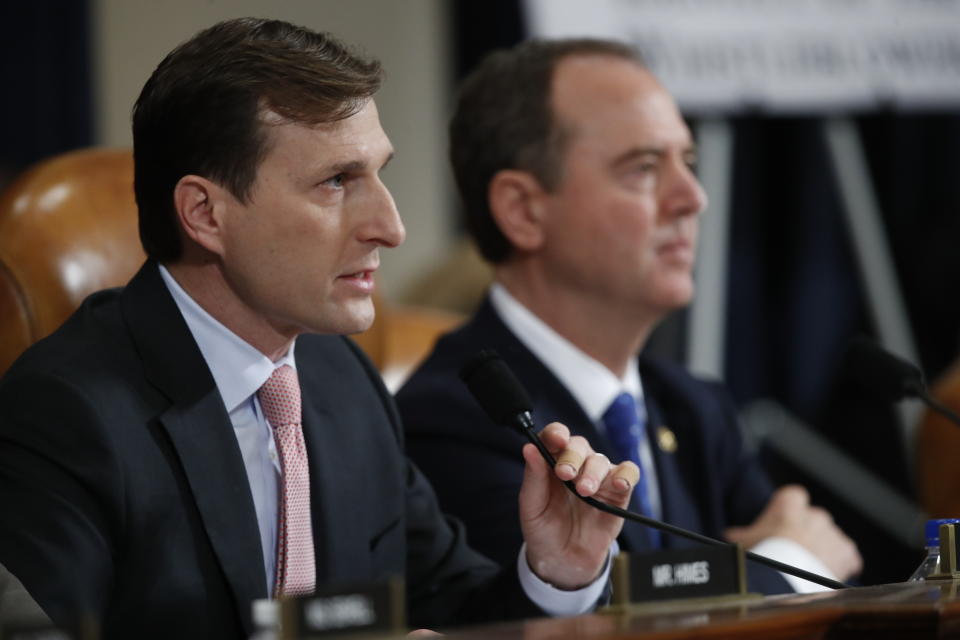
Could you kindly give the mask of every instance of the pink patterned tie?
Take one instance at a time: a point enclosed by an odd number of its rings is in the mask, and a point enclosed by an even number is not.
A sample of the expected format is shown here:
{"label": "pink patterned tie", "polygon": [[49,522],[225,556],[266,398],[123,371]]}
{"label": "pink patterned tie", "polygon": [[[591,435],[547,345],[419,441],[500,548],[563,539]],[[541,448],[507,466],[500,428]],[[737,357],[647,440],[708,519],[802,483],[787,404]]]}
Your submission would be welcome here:
{"label": "pink patterned tie", "polygon": [[311,517],[309,467],[301,423],[301,394],[296,372],[289,364],[277,368],[257,393],[264,415],[273,428],[280,455],[282,471],[275,595],[308,595],[314,592],[316,579]]}

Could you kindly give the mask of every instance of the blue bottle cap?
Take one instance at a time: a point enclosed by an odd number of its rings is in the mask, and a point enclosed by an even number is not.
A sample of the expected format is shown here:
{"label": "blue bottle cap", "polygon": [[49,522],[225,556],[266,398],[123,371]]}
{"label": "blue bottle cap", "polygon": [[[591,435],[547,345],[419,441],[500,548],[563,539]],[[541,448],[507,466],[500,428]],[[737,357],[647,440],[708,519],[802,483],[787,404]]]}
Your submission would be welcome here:
{"label": "blue bottle cap", "polygon": [[929,519],[925,527],[926,546],[939,546],[939,526],[942,524],[955,524],[960,523],[960,518],[948,518],[944,519]]}

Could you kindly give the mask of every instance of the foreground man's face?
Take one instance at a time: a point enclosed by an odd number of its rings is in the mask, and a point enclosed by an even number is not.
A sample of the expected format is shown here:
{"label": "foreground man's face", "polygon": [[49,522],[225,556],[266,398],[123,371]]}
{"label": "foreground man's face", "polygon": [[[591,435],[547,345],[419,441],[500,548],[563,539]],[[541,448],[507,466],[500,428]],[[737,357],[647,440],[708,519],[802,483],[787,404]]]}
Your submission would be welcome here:
{"label": "foreground man's face", "polygon": [[381,126],[375,104],[371,99],[359,112],[344,120],[313,127],[292,123],[267,124],[268,152],[261,164],[248,203],[233,200],[228,207],[223,265],[230,286],[244,302],[281,334],[291,336],[306,332],[345,334],[366,330],[373,321],[374,273],[379,265],[378,248],[398,246],[406,234],[392,197],[378,175],[392,157],[393,149]]}

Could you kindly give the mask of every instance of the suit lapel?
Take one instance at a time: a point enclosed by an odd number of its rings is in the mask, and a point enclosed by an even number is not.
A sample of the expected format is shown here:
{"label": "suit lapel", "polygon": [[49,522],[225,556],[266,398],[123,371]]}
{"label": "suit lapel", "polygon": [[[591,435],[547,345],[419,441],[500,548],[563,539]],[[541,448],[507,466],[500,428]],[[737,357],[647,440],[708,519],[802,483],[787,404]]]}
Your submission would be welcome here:
{"label": "suit lapel", "polygon": [[[695,531],[703,531],[703,525],[695,501],[689,491],[689,484],[680,463],[681,456],[675,452],[667,452],[659,445],[658,430],[663,427],[669,428],[674,434],[686,434],[684,416],[675,411],[668,415],[658,400],[658,382],[654,374],[642,365],[641,361],[641,378],[644,384],[645,401],[648,414],[648,435],[650,439],[652,453],[658,476],[663,520],[680,527]],[[684,539],[674,536],[665,536],[666,547],[682,547],[691,544]],[[691,442],[684,442],[676,439],[677,452],[680,447],[691,446]]]}
{"label": "suit lapel", "polygon": [[207,535],[233,593],[247,633],[252,632],[250,602],[267,596],[259,531],[243,460],[227,413],[209,370],[184,321],[161,278],[156,264],[149,260],[124,290],[122,302],[124,315],[140,354],[147,377],[169,400],[171,405],[158,417],[179,457]]}
{"label": "suit lapel", "polygon": [[344,379],[350,377],[348,372],[336,370],[327,348],[339,348],[341,339],[316,336],[302,336],[297,343],[297,363],[310,362],[310,366],[297,366],[301,389],[304,435],[308,453],[311,478],[311,507],[318,582],[336,583],[355,580],[369,571],[369,533],[366,528],[368,509],[375,510],[377,505],[369,504],[369,495],[377,495],[377,489],[367,486],[376,482],[375,469],[366,468],[377,460],[371,460],[369,444],[364,442],[363,418],[355,414],[366,403],[353,397],[354,387]]}
{"label": "suit lapel", "polygon": [[339,428],[335,420],[336,413],[326,406],[319,394],[309,392],[315,387],[309,371],[299,366],[298,371],[301,387],[303,430],[309,459],[311,494],[311,512],[314,541],[317,583],[328,582],[335,580],[331,574],[335,569],[340,552],[335,546],[341,537],[328,535],[328,523],[337,522],[336,514],[338,505],[337,497],[344,494],[329,490],[353,475],[344,467],[347,463],[341,455],[334,454],[341,450],[336,441]]}

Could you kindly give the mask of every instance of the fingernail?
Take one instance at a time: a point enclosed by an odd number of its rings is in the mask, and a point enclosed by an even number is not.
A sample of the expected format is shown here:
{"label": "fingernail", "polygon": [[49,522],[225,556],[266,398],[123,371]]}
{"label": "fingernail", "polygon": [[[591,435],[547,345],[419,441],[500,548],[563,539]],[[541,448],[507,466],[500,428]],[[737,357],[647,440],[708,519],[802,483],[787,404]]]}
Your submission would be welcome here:
{"label": "fingernail", "polygon": [[616,478],[614,482],[616,488],[620,490],[621,492],[625,492],[629,490],[631,486],[629,481],[623,478]]}
{"label": "fingernail", "polygon": [[576,475],[576,469],[572,465],[565,463],[557,465],[557,471],[561,473],[566,477],[571,478]]}
{"label": "fingernail", "polygon": [[592,480],[588,479],[584,479],[580,484],[582,490],[586,493],[593,493],[597,487],[596,483]]}

